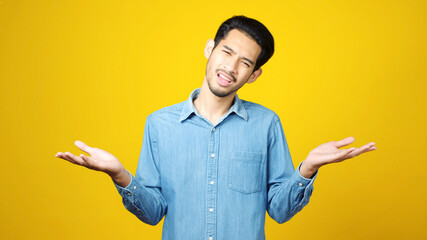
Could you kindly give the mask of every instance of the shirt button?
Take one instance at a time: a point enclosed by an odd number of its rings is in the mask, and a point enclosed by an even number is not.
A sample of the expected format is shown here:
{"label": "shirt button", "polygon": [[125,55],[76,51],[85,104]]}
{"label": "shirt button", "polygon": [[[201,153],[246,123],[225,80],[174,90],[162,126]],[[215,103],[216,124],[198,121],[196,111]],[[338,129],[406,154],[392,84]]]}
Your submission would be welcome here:
{"label": "shirt button", "polygon": [[209,211],[212,212],[215,210],[212,208],[210,208]]}
{"label": "shirt button", "polygon": [[212,131],[215,131],[217,129],[213,128]]}
{"label": "shirt button", "polygon": [[209,237],[209,240],[213,240],[213,237]]}
{"label": "shirt button", "polygon": [[211,157],[214,158],[215,156],[214,152],[213,154],[212,152]]}
{"label": "shirt button", "polygon": [[214,181],[210,181],[210,184],[213,185],[214,183]]}
{"label": "shirt button", "polygon": [[301,183],[297,184],[300,186],[303,186],[303,184]]}
{"label": "shirt button", "polygon": [[126,194],[129,195],[129,196],[133,194],[129,192]]}
{"label": "shirt button", "polygon": [[135,186],[133,187],[134,191],[137,187]]}

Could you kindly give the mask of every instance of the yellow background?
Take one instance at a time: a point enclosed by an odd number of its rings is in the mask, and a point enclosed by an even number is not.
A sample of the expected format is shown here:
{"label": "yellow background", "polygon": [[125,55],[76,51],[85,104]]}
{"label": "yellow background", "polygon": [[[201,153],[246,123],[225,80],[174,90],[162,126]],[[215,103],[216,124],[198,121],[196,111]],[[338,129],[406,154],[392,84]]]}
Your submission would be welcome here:
{"label": "yellow background", "polygon": [[233,15],[242,14],[258,19],[270,29],[276,40],[276,55],[264,66],[262,75],[255,83],[245,86],[239,93],[239,97],[261,104],[275,111],[281,118],[295,165],[303,161],[308,152],[319,144],[353,135],[356,139],[355,147],[375,140],[378,150],[348,161],[323,167],[319,173],[309,205],[287,223],[281,225],[268,218],[266,224],[267,239],[423,239],[427,238],[426,221],[426,117],[427,3],[423,1],[222,1],[23,1],[1,0],[0,5],[0,168],[1,196],[0,239],[161,239],[161,225],[148,226],[126,211],[112,182],[105,174],[88,170],[53,157],[59,150],[81,154],[72,143],[77,139],[115,154],[133,174],[136,170],[146,116],[157,109],[186,100],[191,91],[202,84],[206,61],[202,52],[207,39],[213,37],[219,25]]}

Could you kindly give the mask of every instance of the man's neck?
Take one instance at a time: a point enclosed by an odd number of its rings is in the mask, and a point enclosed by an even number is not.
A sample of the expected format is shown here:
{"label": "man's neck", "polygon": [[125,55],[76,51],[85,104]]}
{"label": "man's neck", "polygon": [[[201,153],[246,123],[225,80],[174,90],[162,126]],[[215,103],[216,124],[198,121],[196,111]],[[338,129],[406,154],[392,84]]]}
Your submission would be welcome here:
{"label": "man's neck", "polygon": [[200,92],[197,98],[193,102],[197,112],[207,119],[214,125],[216,124],[221,117],[227,113],[232,105],[235,95],[235,93],[229,95],[225,97],[219,97],[213,94],[210,90],[207,84],[206,80],[204,80]]}

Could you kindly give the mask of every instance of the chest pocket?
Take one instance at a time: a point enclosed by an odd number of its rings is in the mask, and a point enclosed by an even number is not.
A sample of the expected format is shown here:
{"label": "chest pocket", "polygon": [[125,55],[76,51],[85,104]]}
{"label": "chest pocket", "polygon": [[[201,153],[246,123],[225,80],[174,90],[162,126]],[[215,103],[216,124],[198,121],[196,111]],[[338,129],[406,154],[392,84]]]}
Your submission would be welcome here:
{"label": "chest pocket", "polygon": [[262,190],[263,169],[262,162],[262,153],[248,152],[236,151],[232,152],[231,159],[229,163],[228,174],[228,184],[229,188],[243,193],[252,193],[257,192]]}

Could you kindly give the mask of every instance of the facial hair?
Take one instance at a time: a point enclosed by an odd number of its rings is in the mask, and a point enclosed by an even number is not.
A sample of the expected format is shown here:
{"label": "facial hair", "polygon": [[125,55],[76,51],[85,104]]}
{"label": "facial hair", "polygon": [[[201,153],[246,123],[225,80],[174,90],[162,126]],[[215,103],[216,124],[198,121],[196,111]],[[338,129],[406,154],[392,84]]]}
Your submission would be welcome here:
{"label": "facial hair", "polygon": [[[235,86],[230,89],[226,90],[222,90],[213,86],[214,84],[215,83],[211,82],[215,80],[209,77],[210,76],[206,76],[207,80],[207,83],[210,90],[214,95],[221,98],[226,97],[234,93],[239,89],[246,83],[249,78],[241,84]],[[232,75],[229,71],[222,69],[217,69],[213,78],[218,75],[218,72],[221,71],[225,73],[233,78],[233,83],[237,82],[236,81],[236,79],[233,74]]]}

